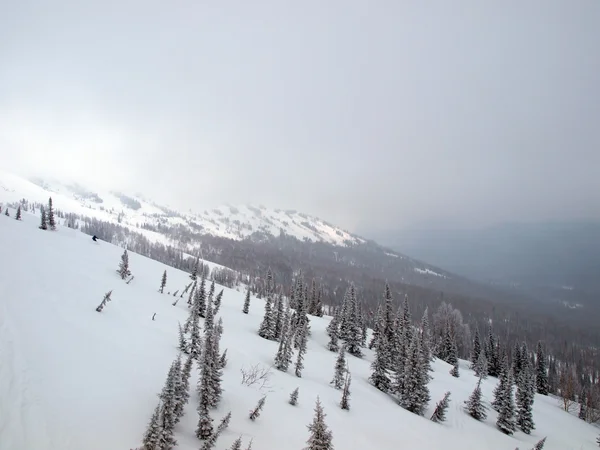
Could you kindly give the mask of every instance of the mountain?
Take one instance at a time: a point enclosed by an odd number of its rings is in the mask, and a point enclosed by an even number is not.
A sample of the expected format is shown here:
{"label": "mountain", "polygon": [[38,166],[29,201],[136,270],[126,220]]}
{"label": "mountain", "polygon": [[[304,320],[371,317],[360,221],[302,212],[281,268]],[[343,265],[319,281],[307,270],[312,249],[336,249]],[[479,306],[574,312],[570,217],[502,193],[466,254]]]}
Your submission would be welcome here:
{"label": "mountain", "polygon": [[[38,217],[25,213],[22,222],[0,214],[0,284],[3,290],[0,305],[0,450],[91,450],[138,448],[156,404],[172,361],[177,358],[178,324],[183,324],[190,313],[184,300],[173,306],[174,296],[166,294],[189,284],[189,274],[131,252],[128,257],[134,280],[127,285],[115,271],[124,250],[105,242],[95,243],[88,236],[60,225],[55,233],[38,230]],[[352,380],[349,412],[339,408],[341,392],[330,385],[337,355],[325,349],[328,339],[325,330],[331,318],[310,317],[311,330],[302,378],[270,368],[279,343],[262,339],[256,333],[264,312],[264,301],[252,296],[249,315],[241,313],[245,287],[238,286],[242,292],[224,287],[223,304],[218,317],[224,319],[221,351],[228,349],[228,362],[223,371],[223,397],[218,407],[209,411],[216,424],[231,410],[231,421],[214,448],[227,450],[240,435],[245,449],[251,439],[253,449],[268,450],[305,448],[317,396],[323,405],[336,450],[413,448],[458,450],[474,448],[485,450],[527,449],[546,436],[545,450],[594,449],[598,429],[561,410],[555,397],[535,396],[533,414],[536,428],[530,436],[519,431],[508,437],[495,428],[497,413],[489,407],[496,379],[491,377],[482,381],[483,401],[489,415],[482,423],[466,414],[463,405],[478,381],[465,361],[460,361],[461,378],[451,377],[449,364],[435,359],[429,389],[432,396],[422,417],[402,409],[393,398],[378,391],[368,381],[374,356],[371,350],[363,349],[364,358],[348,357]],[[196,363],[192,369],[191,395],[181,422],[174,428],[179,450],[200,449],[201,443],[194,435],[198,420],[196,387],[199,373]],[[452,392],[446,423],[437,424],[427,420],[446,390]],[[242,385],[241,370],[265,369],[269,375],[266,384]],[[248,419],[248,413],[263,395],[267,396],[263,412],[255,422]],[[95,309],[108,290],[112,290],[112,299],[99,314]],[[299,405],[288,405],[289,394],[299,387]],[[164,270],[169,274],[164,295],[157,291]]]}

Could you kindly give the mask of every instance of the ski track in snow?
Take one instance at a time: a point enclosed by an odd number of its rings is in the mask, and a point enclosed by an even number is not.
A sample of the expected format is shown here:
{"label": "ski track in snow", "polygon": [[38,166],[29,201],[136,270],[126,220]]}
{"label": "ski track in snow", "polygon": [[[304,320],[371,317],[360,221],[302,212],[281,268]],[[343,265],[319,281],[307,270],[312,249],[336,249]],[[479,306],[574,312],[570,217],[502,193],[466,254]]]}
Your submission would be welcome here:
{"label": "ski track in snow", "polygon": [[[188,314],[186,296],[173,308],[173,296],[156,292],[164,269],[168,270],[167,293],[189,284],[189,275],[130,252],[130,263],[135,280],[128,286],[114,273],[123,250],[106,243],[92,244],[90,237],[62,226],[55,232],[37,230],[38,218],[25,213],[21,223],[0,214],[0,417],[0,450],[126,450],[139,445],[170,365],[177,354],[177,322],[184,322]],[[463,406],[478,381],[465,360],[460,363],[460,378],[451,377],[449,364],[435,359],[430,386],[431,400],[423,418],[403,410],[391,396],[380,392],[368,383],[374,352],[364,349],[364,359],[347,358],[352,375],[351,412],[339,409],[341,393],[329,384],[337,355],[326,350],[328,318],[311,318],[311,330],[302,378],[272,369],[268,387],[262,390],[240,384],[240,369],[257,364],[270,367],[279,344],[261,339],[256,333],[264,312],[264,301],[253,298],[248,316],[240,313],[245,293],[225,288],[220,315],[225,322],[220,351],[228,349],[228,363],[223,373],[223,397],[218,409],[211,411],[215,426],[228,411],[232,411],[231,425],[218,441],[215,450],[226,450],[241,435],[245,446],[252,437],[255,450],[304,449],[316,397],[320,396],[337,450],[447,449],[527,450],[547,435],[545,450],[596,450],[598,429],[562,411],[556,398],[536,395],[534,406],[535,429],[529,437],[520,431],[509,437],[496,430],[496,412],[489,407],[496,380],[490,377],[481,383],[488,418],[480,423],[467,415]],[[185,415],[176,429],[177,450],[197,450],[200,445],[194,434],[197,423],[196,367],[190,381],[192,391]],[[428,419],[446,390],[452,393],[446,423],[434,424]],[[264,411],[256,422],[248,420],[248,412],[265,393],[267,397]],[[101,314],[94,312],[105,292],[113,289],[113,297]],[[299,386],[299,406],[288,405],[289,393]]]}

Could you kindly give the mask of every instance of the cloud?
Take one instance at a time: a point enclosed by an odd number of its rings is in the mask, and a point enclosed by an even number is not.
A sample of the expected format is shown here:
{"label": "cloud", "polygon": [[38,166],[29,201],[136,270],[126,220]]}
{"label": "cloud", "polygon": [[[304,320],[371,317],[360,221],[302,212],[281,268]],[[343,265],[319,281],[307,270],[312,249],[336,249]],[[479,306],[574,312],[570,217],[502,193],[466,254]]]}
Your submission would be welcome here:
{"label": "cloud", "polygon": [[391,229],[426,223],[481,225],[500,221],[593,218],[600,219],[599,143],[600,89],[597,82],[600,6],[591,0],[572,5],[561,1],[505,2],[492,5],[469,1],[418,3],[339,1],[298,3],[269,1],[220,3],[104,2],[93,6],[62,0],[53,3],[19,2],[3,6],[0,17],[0,157],[4,165],[27,171],[44,171],[143,192],[175,206],[200,210],[223,202],[263,204],[306,211],[353,229]]}

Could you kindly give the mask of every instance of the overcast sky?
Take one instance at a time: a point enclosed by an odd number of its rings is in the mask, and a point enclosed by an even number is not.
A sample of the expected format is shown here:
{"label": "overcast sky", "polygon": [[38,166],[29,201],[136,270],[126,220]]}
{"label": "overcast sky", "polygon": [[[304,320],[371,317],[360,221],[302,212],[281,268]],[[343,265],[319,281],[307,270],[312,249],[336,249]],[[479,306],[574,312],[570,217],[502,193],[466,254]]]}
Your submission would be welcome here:
{"label": "overcast sky", "polygon": [[41,171],[144,193],[171,205],[199,210],[223,203],[254,203],[309,212],[353,230],[405,228],[434,223],[467,226],[517,220],[600,218],[600,4],[597,0],[463,1],[304,0],[158,1],[19,1],[0,3],[0,163],[3,168],[24,172]]}

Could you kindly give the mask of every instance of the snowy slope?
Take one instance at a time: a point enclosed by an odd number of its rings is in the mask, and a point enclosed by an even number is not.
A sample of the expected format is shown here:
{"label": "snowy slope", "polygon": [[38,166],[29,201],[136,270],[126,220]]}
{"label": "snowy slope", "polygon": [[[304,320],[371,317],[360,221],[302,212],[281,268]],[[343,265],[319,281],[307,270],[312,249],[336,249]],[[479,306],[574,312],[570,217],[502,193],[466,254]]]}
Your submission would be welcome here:
{"label": "snowy slope", "polygon": [[[184,302],[172,307],[173,297],[157,293],[162,271],[168,270],[167,290],[181,289],[190,280],[187,274],[135,254],[130,254],[130,265],[135,278],[129,286],[119,279],[115,271],[123,249],[104,243],[97,244],[75,230],[60,228],[56,233],[37,230],[37,218],[26,214],[22,223],[0,214],[0,450],[106,450],[135,448],[139,443],[172,360],[177,356],[177,323],[185,321],[188,311]],[[271,365],[278,344],[263,340],[256,334],[263,312],[263,301],[253,298],[249,316],[241,313],[243,293],[225,289],[220,316],[225,320],[221,349],[228,348],[229,363],[224,371],[223,384],[225,391],[221,404],[212,417],[217,421],[231,409],[233,421],[214,448],[225,449],[241,434],[246,444],[253,437],[255,450],[302,449],[308,436],[306,426],[312,419],[315,398],[320,395],[337,450],[391,449],[458,449],[498,450],[529,449],[539,439],[548,435],[545,450],[594,449],[597,429],[560,410],[557,399],[536,396],[534,407],[536,429],[530,437],[520,432],[509,438],[495,428],[496,413],[490,410],[487,421],[480,423],[466,415],[461,406],[474,387],[476,379],[464,366],[459,380],[448,375],[449,365],[436,360],[434,378],[430,385],[432,399],[426,418],[446,390],[453,392],[447,422],[439,425],[401,409],[393,400],[367,383],[373,354],[367,350],[365,359],[349,358],[353,380],[350,412],[339,409],[340,392],[329,386],[336,356],[325,349],[327,319],[310,318],[312,330],[302,378],[274,370],[268,387],[263,391],[240,384],[240,368],[256,364]],[[189,450],[200,448],[195,435],[197,398],[193,392],[185,416],[177,428],[178,449]],[[268,396],[264,412],[256,422],[249,421],[247,414],[264,392]],[[113,299],[101,314],[94,311],[106,291],[113,289]],[[292,407],[287,402],[290,391],[300,386],[299,406]],[[485,400],[490,401],[495,379],[483,382]]]}
{"label": "snowy slope", "polygon": [[237,240],[247,237],[254,233],[263,233],[277,237],[282,229],[287,234],[302,240],[306,239],[317,242],[321,241],[336,245],[363,242],[363,240],[320,219],[290,210],[269,209],[262,206],[245,205],[241,206],[224,206],[197,213],[183,213],[156,204],[139,196],[82,187],[74,183],[66,183],[54,180],[40,179],[31,181],[17,175],[0,171],[0,202],[15,202],[24,198],[30,201],[46,203],[51,195],[57,208],[64,212],[73,213],[96,218],[116,223],[120,216],[122,225],[143,233],[151,240],[168,243],[168,239],[160,234],[136,228],[145,223],[151,225],[182,226],[189,229],[198,230],[205,234]]}

